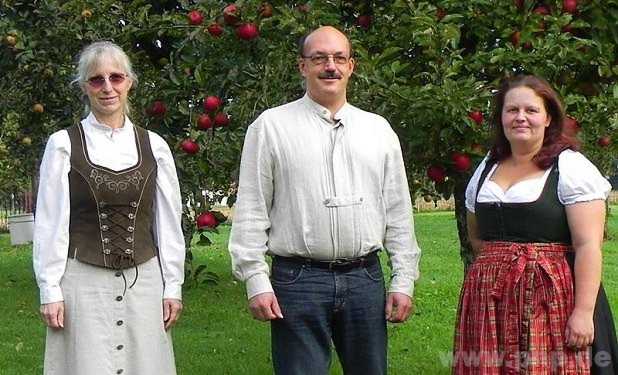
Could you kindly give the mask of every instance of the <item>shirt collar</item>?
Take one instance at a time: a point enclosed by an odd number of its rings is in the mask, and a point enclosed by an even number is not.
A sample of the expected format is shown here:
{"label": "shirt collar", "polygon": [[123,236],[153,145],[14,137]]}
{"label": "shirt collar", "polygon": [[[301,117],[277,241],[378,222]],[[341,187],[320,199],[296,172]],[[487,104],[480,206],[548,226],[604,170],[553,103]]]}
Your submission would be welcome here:
{"label": "shirt collar", "polygon": [[[305,94],[302,99],[309,109],[316,113],[320,117],[332,123],[331,116],[331,112],[325,107],[316,102],[306,93]],[[350,104],[346,102],[332,118],[336,121],[340,121],[345,122],[345,114],[349,111]]]}
{"label": "shirt collar", "polygon": [[95,116],[91,111],[86,118],[82,121],[82,125],[89,130],[91,129],[108,137],[111,138],[115,135],[123,134],[128,132],[132,133],[133,129],[133,125],[129,118],[125,115],[125,120],[123,126],[119,128],[112,128],[105,124],[98,121]]}

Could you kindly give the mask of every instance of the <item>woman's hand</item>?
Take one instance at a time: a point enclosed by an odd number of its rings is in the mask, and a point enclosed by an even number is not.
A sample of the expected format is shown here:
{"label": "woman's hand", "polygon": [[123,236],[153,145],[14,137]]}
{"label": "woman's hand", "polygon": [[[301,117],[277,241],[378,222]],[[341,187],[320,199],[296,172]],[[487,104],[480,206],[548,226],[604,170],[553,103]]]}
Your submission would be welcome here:
{"label": "woman's hand", "polygon": [[567,323],[565,334],[565,342],[567,346],[572,348],[583,349],[592,344],[594,336],[593,311],[585,311],[575,308],[572,312]]}
{"label": "woman's hand", "polygon": [[45,304],[41,304],[40,309],[40,313],[41,317],[44,322],[48,327],[56,329],[60,329],[64,328],[64,301]]}
{"label": "woman's hand", "polygon": [[181,300],[168,298],[163,300],[163,319],[166,332],[170,328],[176,323],[180,316],[183,306]]}

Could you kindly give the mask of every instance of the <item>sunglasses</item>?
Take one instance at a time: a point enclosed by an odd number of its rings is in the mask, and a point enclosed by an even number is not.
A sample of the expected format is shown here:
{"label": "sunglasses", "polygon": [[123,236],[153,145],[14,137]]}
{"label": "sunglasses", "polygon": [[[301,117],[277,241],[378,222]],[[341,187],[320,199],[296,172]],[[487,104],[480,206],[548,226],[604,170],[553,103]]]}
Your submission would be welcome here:
{"label": "sunglasses", "polygon": [[87,81],[92,88],[98,89],[104,86],[106,79],[109,81],[112,86],[120,85],[126,79],[126,75],[121,73],[111,73],[107,78],[102,75],[97,75],[87,79]]}

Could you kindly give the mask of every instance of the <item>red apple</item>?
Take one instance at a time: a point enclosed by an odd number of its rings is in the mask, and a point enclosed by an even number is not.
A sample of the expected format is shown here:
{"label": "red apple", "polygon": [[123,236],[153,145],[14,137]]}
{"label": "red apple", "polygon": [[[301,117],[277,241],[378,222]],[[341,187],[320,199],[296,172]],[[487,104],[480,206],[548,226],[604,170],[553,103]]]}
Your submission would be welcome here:
{"label": "red apple", "polygon": [[214,112],[218,110],[222,103],[220,98],[216,96],[208,96],[204,101],[203,105],[205,113],[206,112]]}
{"label": "red apple", "polygon": [[233,3],[228,5],[224,8],[223,13],[224,20],[227,25],[234,25],[238,22],[239,18],[239,10],[236,4]]}
{"label": "red apple", "polygon": [[528,42],[525,42],[523,46],[524,49],[528,50],[532,49],[532,44],[529,40]]}
{"label": "red apple", "polygon": [[223,127],[228,125],[230,121],[229,122],[229,117],[226,113],[220,112],[216,114],[214,118],[214,123],[216,127]]}
{"label": "red apple", "polygon": [[564,133],[569,136],[576,136],[577,134],[581,129],[581,127],[577,120],[572,117],[568,116],[566,116],[564,121],[563,124],[563,133]]}
{"label": "red apple", "polygon": [[562,32],[567,33],[571,33],[572,35],[573,31],[573,28],[570,23],[562,27]]}
{"label": "red apple", "polygon": [[218,224],[216,218],[214,214],[210,212],[202,212],[196,219],[196,224],[199,229],[201,229],[205,227],[209,228],[213,228],[217,226]]}
{"label": "red apple", "polygon": [[257,25],[252,23],[246,23],[241,25],[236,29],[236,33],[239,38],[243,40],[251,40],[257,38],[259,35],[259,30]]}
{"label": "red apple", "polygon": [[468,114],[468,117],[474,121],[477,125],[481,125],[482,124],[484,119],[483,114],[482,112],[478,111],[473,111]]}
{"label": "red apple", "polygon": [[443,8],[437,8],[436,13],[436,17],[438,21],[441,21],[447,14],[446,10]]}
{"label": "red apple", "polygon": [[600,137],[597,142],[597,144],[601,147],[608,147],[611,143],[611,137],[607,135]]}
{"label": "red apple", "polygon": [[445,181],[446,175],[446,170],[441,166],[431,165],[433,166],[428,167],[427,171],[427,175],[430,179],[436,183],[441,183]]}
{"label": "red apple", "polygon": [[577,0],[563,0],[563,10],[568,13],[574,14],[577,12],[577,8],[578,4],[577,5]]}
{"label": "red apple", "polygon": [[267,2],[263,2],[265,3],[262,3],[259,9],[259,13],[262,18],[268,18],[272,17],[273,13],[273,8],[271,4]]}
{"label": "red apple", "polygon": [[199,144],[197,143],[192,139],[186,139],[181,142],[180,146],[181,146],[182,150],[188,154],[195,154],[199,152]]}
{"label": "red apple", "polygon": [[167,110],[165,103],[165,102],[158,100],[153,102],[151,106],[147,111],[147,112],[150,116],[159,117],[163,117],[165,114]]}
{"label": "red apple", "polygon": [[356,25],[366,30],[371,26],[372,22],[372,17],[369,15],[360,15],[356,20]]}
{"label": "red apple", "polygon": [[187,15],[188,23],[191,25],[198,25],[202,24],[203,20],[203,16],[200,11],[196,10],[191,10]]}
{"label": "red apple", "polygon": [[454,169],[459,172],[464,172],[470,169],[470,168],[472,164],[470,157],[466,154],[457,152],[455,152],[451,155],[451,159],[453,162]]}
{"label": "red apple", "polygon": [[199,116],[197,122],[198,128],[202,130],[207,130],[213,127],[213,122],[209,115],[205,113]]}
{"label": "red apple", "polygon": [[510,38],[511,40],[511,42],[515,47],[519,46],[521,35],[520,31],[516,31],[512,33]]}
{"label": "red apple", "polygon": [[543,5],[540,5],[533,10],[533,13],[543,16],[549,15],[550,13],[550,12],[549,8]]}
{"label": "red apple", "polygon": [[224,31],[222,26],[221,25],[217,23],[213,23],[207,27],[207,30],[210,35],[214,37],[218,37],[222,35]]}

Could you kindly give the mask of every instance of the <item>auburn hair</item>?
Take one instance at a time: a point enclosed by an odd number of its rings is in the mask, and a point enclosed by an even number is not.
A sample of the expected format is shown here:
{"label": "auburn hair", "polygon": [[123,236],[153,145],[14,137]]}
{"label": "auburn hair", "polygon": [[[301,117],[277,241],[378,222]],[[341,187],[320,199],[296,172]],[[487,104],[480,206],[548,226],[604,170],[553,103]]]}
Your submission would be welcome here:
{"label": "auburn hair", "polygon": [[490,151],[489,160],[493,162],[501,161],[512,155],[511,145],[505,135],[502,122],[502,113],[506,94],[512,89],[519,87],[526,87],[531,89],[543,100],[545,109],[551,118],[549,126],[545,128],[542,146],[532,160],[540,169],[546,169],[553,165],[560,153],[566,149],[579,150],[579,143],[576,138],[564,134],[563,129],[565,118],[564,106],[558,94],[545,79],[532,75],[517,75],[503,80],[493,99],[493,110],[491,116],[491,122],[494,132],[493,144]]}

